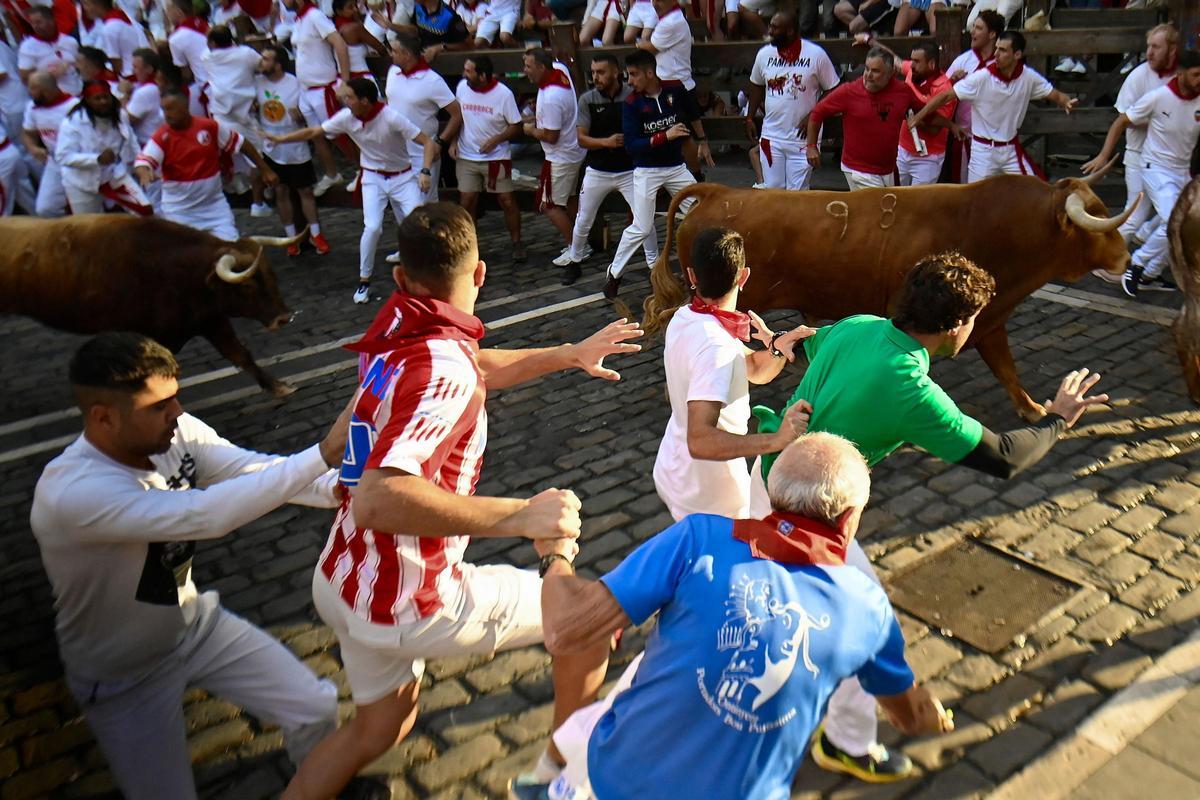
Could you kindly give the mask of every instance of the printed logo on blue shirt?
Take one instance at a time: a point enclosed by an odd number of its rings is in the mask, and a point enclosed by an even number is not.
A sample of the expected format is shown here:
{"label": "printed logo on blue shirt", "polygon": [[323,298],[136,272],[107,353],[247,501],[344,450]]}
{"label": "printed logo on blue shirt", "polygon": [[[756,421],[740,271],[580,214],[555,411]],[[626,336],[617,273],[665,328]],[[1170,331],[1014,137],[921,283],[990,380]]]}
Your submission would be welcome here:
{"label": "printed logo on blue shirt", "polygon": [[376,439],[376,428],[370,423],[361,419],[356,415],[352,415],[342,463],[339,473],[339,482],[347,487],[353,487],[357,485],[364,471],[366,463]]}
{"label": "printed logo on blue shirt", "polygon": [[712,681],[703,667],[696,669],[698,689],[709,709],[727,725],[741,732],[765,733],[785,726],[798,715],[795,707],[777,708],[778,703],[767,705],[792,677],[799,662],[815,681],[821,670],[809,657],[810,633],[827,629],[832,621],[827,613],[815,619],[795,600],[781,599],[773,576],[768,572],[765,577],[753,577],[745,566],[733,574],[729,597],[726,601],[726,621],[717,632],[717,652],[732,651],[722,672]]}

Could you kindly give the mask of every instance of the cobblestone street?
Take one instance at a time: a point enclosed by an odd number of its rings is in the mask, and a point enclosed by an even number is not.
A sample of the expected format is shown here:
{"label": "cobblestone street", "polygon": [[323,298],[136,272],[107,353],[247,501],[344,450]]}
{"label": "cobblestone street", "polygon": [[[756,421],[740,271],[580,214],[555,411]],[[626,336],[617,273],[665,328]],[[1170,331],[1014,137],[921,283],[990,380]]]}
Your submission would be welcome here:
{"label": "cobblestone street", "polygon": [[[884,579],[968,537],[976,537],[1079,583],[1083,587],[1004,650],[991,656],[901,611],[911,665],[955,715],[955,733],[905,742],[884,724],[884,743],[901,747],[919,767],[919,775],[901,784],[873,787],[805,766],[796,778],[794,798],[959,798],[984,794],[1033,761],[1196,627],[1200,609],[1200,411],[1188,401],[1168,325],[1179,297],[1129,301],[1115,287],[1090,277],[1071,288],[1052,286],[1019,305],[1008,326],[1021,377],[1034,399],[1050,398],[1065,372],[1082,365],[1104,374],[1099,389],[1112,394],[1110,407],[1087,416],[1038,466],[1006,483],[905,448],[874,469],[872,500],[859,535]],[[114,797],[104,761],[63,685],[53,637],[52,599],[27,520],[32,489],[43,466],[79,431],[65,382],[66,358],[83,338],[53,331],[24,318],[3,317],[0,324],[5,340],[0,422],[0,799]],[[667,416],[659,338],[635,356],[610,361],[623,380],[612,384],[571,372],[489,396],[489,445],[479,494],[528,496],[550,486],[574,489],[583,502],[582,572],[599,575],[671,522],[649,476]],[[333,343],[360,335],[380,304],[352,305],[360,221],[356,210],[324,210],[322,222],[335,252],[289,260],[276,250],[271,257],[295,321],[276,333],[242,320],[237,330],[263,366],[298,389],[282,401],[266,396],[201,340],[181,352],[185,381],[184,406],[235,442],[264,451],[293,452],[319,439],[352,391],[355,359]],[[396,798],[500,798],[509,779],[535,759],[548,733],[552,691],[546,651],[534,647],[483,659],[432,661],[427,669],[419,721],[409,738],[367,770],[389,777]],[[310,579],[333,515],[328,511],[288,506],[220,540],[198,544],[195,579],[200,590],[217,590],[228,608],[271,630],[316,671],[341,685],[344,714],[352,711],[334,639],[312,610]],[[559,271],[548,263],[562,247],[545,219],[524,216],[529,263],[514,266],[499,212],[481,219],[482,257],[490,264],[478,314],[490,327],[485,346],[540,346],[582,338],[616,316],[599,293],[606,261],[597,253],[575,287],[559,287]],[[291,772],[279,734],[218,698],[193,690],[186,710],[201,797],[247,800],[277,796]],[[961,406],[997,432],[1020,424],[998,382],[971,350],[954,361],[935,362],[933,376]],[[528,543],[486,539],[468,550],[468,560],[533,565],[536,553]],[[752,402],[778,406],[795,388],[804,366],[797,362],[773,386],[753,388]],[[637,261],[622,287],[622,297],[639,312],[648,277]],[[644,632],[633,632],[616,655],[610,678],[640,649]],[[278,234],[277,222],[238,214],[244,232]],[[380,248],[374,290],[381,299],[391,285]],[[766,317],[774,325],[799,323],[799,317],[774,312]],[[395,241],[390,220],[383,241]]]}

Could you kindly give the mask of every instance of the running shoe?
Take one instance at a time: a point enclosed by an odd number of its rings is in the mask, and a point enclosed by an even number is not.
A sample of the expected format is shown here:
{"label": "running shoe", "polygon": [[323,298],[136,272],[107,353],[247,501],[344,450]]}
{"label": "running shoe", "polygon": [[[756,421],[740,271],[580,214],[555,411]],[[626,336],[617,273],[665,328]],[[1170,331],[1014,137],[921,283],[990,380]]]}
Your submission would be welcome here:
{"label": "running shoe", "polygon": [[395,251],[387,256],[385,259],[386,263],[391,264],[399,264],[401,259],[399,251]]}
{"label": "running shoe", "polygon": [[1179,291],[1175,283],[1164,275],[1153,278],[1147,278],[1143,280],[1140,288],[1144,291],[1149,291],[1172,292]]}
{"label": "running shoe", "polygon": [[313,185],[313,192],[315,196],[320,197],[331,188],[343,182],[341,175],[332,176],[326,175],[322,175],[318,181]]}
{"label": "running shoe", "polygon": [[267,217],[272,215],[272,209],[267,203],[251,203],[250,213],[252,217]]}
{"label": "running shoe", "polygon": [[821,726],[817,731],[811,750],[812,757],[816,764],[825,770],[847,774],[869,783],[888,783],[906,779],[911,775],[913,768],[911,760],[902,753],[890,751],[886,746],[874,744],[866,756],[853,756],[833,745],[829,740]]}
{"label": "running shoe", "polygon": [[323,235],[324,234],[317,234],[309,238],[316,251],[320,255],[324,255],[330,252],[331,247]]}
{"label": "running shoe", "polygon": [[301,252],[301,248],[299,242],[288,245],[286,249],[286,253],[288,257],[296,257],[300,256]]}
{"label": "running shoe", "polygon": [[357,190],[360,178],[360,171],[356,170],[353,176],[346,184],[346,191],[352,193]]}
{"label": "running shoe", "polygon": [[359,304],[364,304],[368,303],[370,299],[369,294],[369,286],[364,284],[365,285],[360,285],[356,292],[354,293],[353,298],[354,303]]}
{"label": "running shoe", "polygon": [[577,263],[571,263],[566,266],[564,273],[560,281],[561,285],[566,286],[574,284],[582,275],[582,271],[581,266]]}
{"label": "running shoe", "polygon": [[613,276],[609,272],[603,291],[605,298],[610,300],[614,299],[618,296],[621,279],[619,276]]}

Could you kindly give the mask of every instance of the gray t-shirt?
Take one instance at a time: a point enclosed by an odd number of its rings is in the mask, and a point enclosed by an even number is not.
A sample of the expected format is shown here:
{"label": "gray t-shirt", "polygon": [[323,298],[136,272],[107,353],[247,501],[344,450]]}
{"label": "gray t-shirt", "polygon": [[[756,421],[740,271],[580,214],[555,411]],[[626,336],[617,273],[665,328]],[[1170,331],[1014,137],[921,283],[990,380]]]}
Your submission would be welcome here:
{"label": "gray t-shirt", "polygon": [[[622,110],[625,101],[632,92],[632,88],[623,83],[613,97],[606,96],[594,87],[580,96],[578,103],[577,126],[586,129],[590,137],[603,138],[622,132]],[[589,149],[585,162],[587,166],[599,171],[615,173],[633,170],[632,159],[624,148],[606,148],[602,149]]]}

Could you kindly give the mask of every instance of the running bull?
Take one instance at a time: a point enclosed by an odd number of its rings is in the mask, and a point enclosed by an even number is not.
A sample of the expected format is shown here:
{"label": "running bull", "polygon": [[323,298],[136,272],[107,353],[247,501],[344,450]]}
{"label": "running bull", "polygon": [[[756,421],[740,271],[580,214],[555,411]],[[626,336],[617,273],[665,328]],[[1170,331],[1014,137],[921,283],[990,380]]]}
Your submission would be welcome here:
{"label": "running bull", "polygon": [[794,309],[817,318],[834,319],[861,313],[885,315],[907,272],[926,255],[957,248],[996,278],[996,296],[979,316],[969,345],[974,346],[1008,393],[1018,414],[1029,422],[1044,416],[1044,409],[1027,394],[1018,377],[1004,325],[1019,302],[1051,280],[1075,281],[1097,267],[1116,274],[1126,269],[1130,257],[1117,229],[1133,209],[1111,219],[1086,180],[1066,179],[1050,184],[1030,176],[1000,176],[971,185],[943,185],[836,192],[734,189],[712,184],[696,184],[674,195],[668,214],[666,245],[652,272],[653,296],[646,300],[647,325],[659,310],[684,302],[684,287],[669,267],[677,208],[691,197],[696,201],[677,228],[681,265],[689,266],[692,241],[699,231],[716,225],[738,231],[745,238],[746,259],[756,274],[739,296],[740,306],[760,310],[773,308]]}
{"label": "running bull", "polygon": [[262,370],[234,332],[231,317],[255,318],[271,331],[290,321],[291,315],[282,298],[273,272],[263,253],[264,246],[285,246],[294,240],[251,236],[230,243],[201,231],[162,219],[117,215],[79,215],[50,220],[28,217],[0,218],[0,313],[23,314],[55,328],[83,334],[117,330],[140,331],[176,352],[195,336],[204,336],[226,359],[251,374],[261,387],[279,397],[294,391]]}
{"label": "running bull", "polygon": [[1193,179],[1185,188],[1174,208],[1168,223],[1170,262],[1174,278],[1185,294],[1183,306],[1173,325],[1173,332],[1189,393],[1193,402],[1200,404],[1200,179]]}

